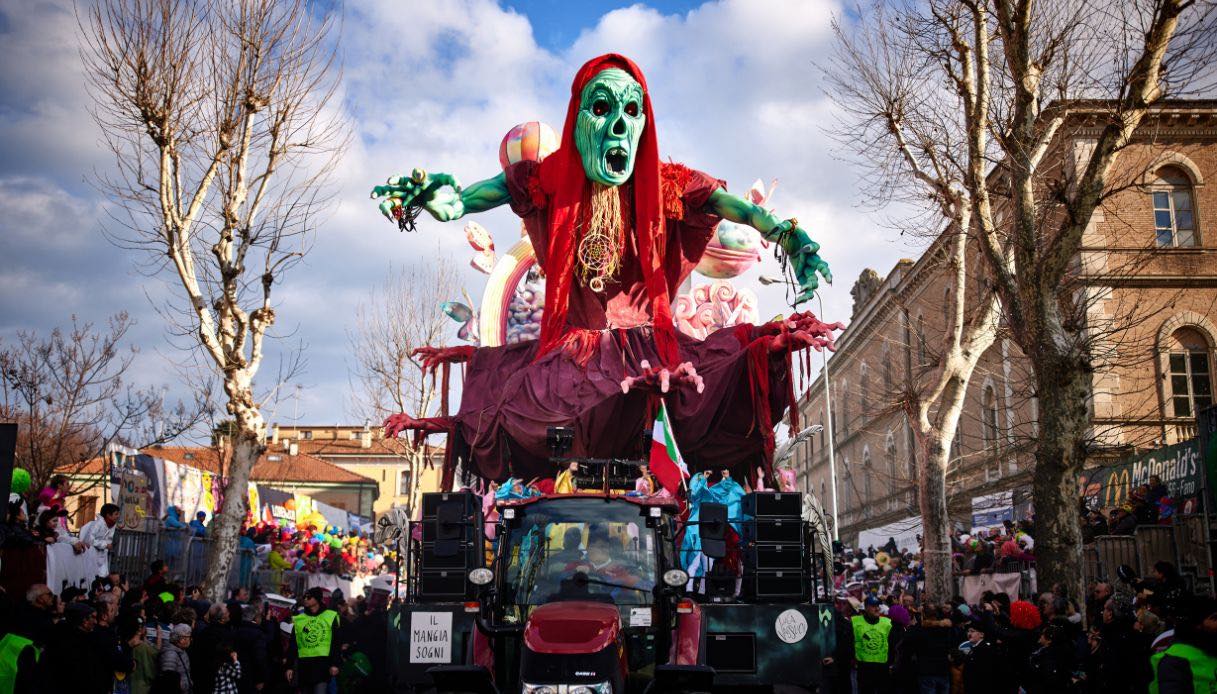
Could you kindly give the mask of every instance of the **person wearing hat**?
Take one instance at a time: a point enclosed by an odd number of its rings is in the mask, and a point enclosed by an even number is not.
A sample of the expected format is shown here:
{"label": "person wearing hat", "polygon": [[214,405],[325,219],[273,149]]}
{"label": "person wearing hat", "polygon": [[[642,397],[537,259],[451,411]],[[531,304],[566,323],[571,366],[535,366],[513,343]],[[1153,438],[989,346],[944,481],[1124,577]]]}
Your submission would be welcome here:
{"label": "person wearing hat", "polygon": [[293,637],[290,643],[291,651],[288,662],[294,662],[294,666],[287,670],[286,675],[289,682],[293,680],[298,691],[315,694],[325,694],[330,680],[338,675],[340,649],[336,633],[340,625],[339,615],[333,610],[323,609],[324,593],[320,587],[313,587],[306,592],[303,599],[304,611],[292,618]]}
{"label": "person wearing hat", "polygon": [[181,694],[193,694],[193,684],[191,662],[187,652],[193,642],[193,630],[189,624],[176,624],[171,628],[169,641],[160,652],[159,659],[159,666],[162,678],[167,673],[175,673]]}
{"label": "person wearing hat", "polygon": [[962,673],[965,693],[995,691],[994,681],[995,673],[1004,672],[1003,654],[1002,650],[993,639],[991,632],[993,622],[976,617],[971,619],[967,624],[966,629],[968,649],[964,660]]}
{"label": "person wearing hat", "polygon": [[851,623],[854,639],[854,656],[857,672],[858,693],[862,694],[887,692],[888,687],[890,654],[889,639],[892,630],[892,621],[887,617],[881,616],[881,601],[871,594],[865,598],[863,614],[851,617]]}

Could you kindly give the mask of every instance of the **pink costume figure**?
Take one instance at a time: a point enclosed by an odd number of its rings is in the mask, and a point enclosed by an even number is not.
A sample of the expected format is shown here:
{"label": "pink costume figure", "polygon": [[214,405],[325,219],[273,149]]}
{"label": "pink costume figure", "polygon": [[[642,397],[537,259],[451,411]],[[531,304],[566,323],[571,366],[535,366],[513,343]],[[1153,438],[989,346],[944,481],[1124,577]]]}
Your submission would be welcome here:
{"label": "pink costume figure", "polygon": [[655,483],[649,472],[649,467],[646,465],[640,465],[639,469],[640,475],[635,481],[635,492],[645,496],[651,496],[655,494]]}

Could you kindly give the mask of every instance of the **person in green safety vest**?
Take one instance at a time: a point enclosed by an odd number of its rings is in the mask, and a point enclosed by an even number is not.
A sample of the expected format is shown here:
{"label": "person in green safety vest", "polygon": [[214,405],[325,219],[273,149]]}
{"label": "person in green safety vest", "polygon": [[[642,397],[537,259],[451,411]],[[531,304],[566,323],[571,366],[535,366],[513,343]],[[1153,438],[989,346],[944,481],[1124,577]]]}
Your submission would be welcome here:
{"label": "person in green safety vest", "polygon": [[1206,596],[1192,597],[1186,608],[1180,611],[1183,617],[1176,627],[1174,643],[1164,651],[1151,656],[1150,660],[1154,678],[1150,686],[1150,694],[1211,694],[1217,691],[1217,600]]}
{"label": "person in green safety vest", "polygon": [[889,662],[891,650],[889,646],[889,636],[892,630],[892,623],[890,619],[881,615],[881,601],[872,595],[865,599],[864,613],[850,618],[854,639],[854,656],[857,672],[858,694],[878,694],[886,692],[889,675]]}
{"label": "person in green safety vest", "polygon": [[36,668],[41,652],[32,640],[11,632],[0,638],[0,694],[9,694],[38,691],[39,687]]}
{"label": "person in green safety vest", "polygon": [[324,593],[320,587],[313,587],[306,592],[303,599],[304,611],[292,618],[293,637],[290,643],[291,651],[289,661],[294,665],[285,673],[289,682],[293,681],[298,691],[310,694],[326,694],[330,680],[338,675],[340,647],[337,631],[340,625],[339,616],[335,611],[323,608]]}

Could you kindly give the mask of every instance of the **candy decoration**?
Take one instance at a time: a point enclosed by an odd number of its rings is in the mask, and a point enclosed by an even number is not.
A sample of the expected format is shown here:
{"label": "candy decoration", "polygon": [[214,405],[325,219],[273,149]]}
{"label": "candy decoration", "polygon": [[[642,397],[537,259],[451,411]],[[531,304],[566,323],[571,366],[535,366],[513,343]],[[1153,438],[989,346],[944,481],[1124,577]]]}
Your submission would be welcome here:
{"label": "candy decoration", "polygon": [[512,164],[522,161],[540,161],[558,148],[558,137],[550,125],[537,121],[531,121],[514,126],[502,140],[499,151],[500,164],[504,170]]}
{"label": "candy decoration", "polygon": [[494,242],[489,232],[483,227],[475,221],[469,221],[464,228],[465,235],[468,242],[473,249],[477,251],[495,250]]}

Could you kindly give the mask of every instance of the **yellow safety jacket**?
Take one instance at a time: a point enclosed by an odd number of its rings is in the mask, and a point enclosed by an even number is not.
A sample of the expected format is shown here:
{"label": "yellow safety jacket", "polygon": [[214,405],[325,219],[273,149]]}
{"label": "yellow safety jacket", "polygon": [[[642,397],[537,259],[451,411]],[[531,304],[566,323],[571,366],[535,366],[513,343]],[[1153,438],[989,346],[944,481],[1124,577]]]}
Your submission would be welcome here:
{"label": "yellow safety jacket", "polygon": [[855,657],[858,662],[869,663],[888,663],[888,636],[892,628],[892,621],[886,617],[882,617],[874,624],[867,622],[864,616],[858,615],[851,618],[851,623],[854,635]]}
{"label": "yellow safety jacket", "polygon": [[338,618],[338,614],[332,610],[325,610],[316,615],[310,615],[306,613],[298,614],[293,617],[293,624],[298,654],[299,658],[320,657],[326,657],[330,654],[333,637],[334,625]]}

